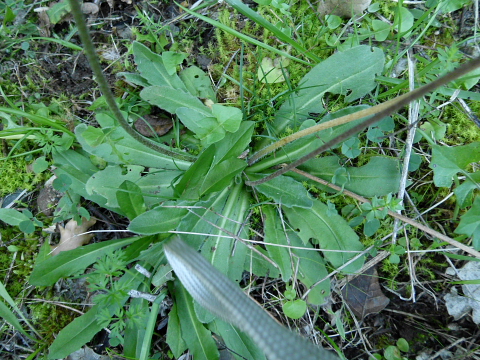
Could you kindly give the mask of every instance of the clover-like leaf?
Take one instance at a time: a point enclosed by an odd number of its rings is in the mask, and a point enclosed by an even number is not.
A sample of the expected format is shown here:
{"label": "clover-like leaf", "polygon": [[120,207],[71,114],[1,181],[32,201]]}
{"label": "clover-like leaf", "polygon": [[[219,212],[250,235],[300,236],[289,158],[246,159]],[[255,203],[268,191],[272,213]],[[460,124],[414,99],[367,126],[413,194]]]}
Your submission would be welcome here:
{"label": "clover-like leaf", "polygon": [[290,300],[286,302],[282,305],[282,309],[286,316],[287,316],[292,319],[299,319],[305,314],[307,307],[306,301],[299,299],[291,301],[292,300]]}
{"label": "clover-like leaf", "polygon": [[286,69],[283,69],[279,63],[276,67],[274,61],[268,57],[264,57],[262,61],[257,73],[258,79],[263,83],[271,83],[269,84],[284,82],[285,80],[285,75],[288,74]]}

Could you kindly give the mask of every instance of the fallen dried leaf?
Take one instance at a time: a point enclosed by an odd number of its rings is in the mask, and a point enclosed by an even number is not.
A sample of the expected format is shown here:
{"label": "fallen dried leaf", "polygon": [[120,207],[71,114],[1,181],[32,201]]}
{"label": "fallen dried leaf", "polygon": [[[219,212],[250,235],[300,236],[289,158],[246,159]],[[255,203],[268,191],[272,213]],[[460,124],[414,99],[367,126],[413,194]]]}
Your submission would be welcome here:
{"label": "fallen dried leaf", "polygon": [[480,324],[480,284],[476,283],[480,277],[480,263],[473,261],[465,263],[464,267],[456,272],[459,279],[463,281],[472,281],[473,283],[469,284],[467,283],[462,285],[462,288],[464,296],[459,295],[455,287],[452,288],[450,293],[444,296],[448,313],[457,320],[466,315],[472,313],[472,319],[475,324]]}
{"label": "fallen dried leaf", "polygon": [[88,229],[96,223],[97,219],[93,217],[87,221],[84,217],[82,220],[82,224],[80,225],[74,220],[70,220],[64,227],[58,226],[60,234],[61,235],[59,245],[52,247],[52,254],[55,255],[62,251],[66,251],[71,250],[84,245],[88,243],[94,235],[92,234],[84,234]]}
{"label": "fallen dried leaf", "polygon": [[378,280],[378,275],[375,268],[371,267],[361,275],[355,278],[346,285],[342,290],[342,292],[344,299],[350,307],[354,314],[360,319],[362,319],[369,314],[381,312],[388,304],[390,300],[382,293]]}
{"label": "fallen dried leaf", "polygon": [[151,115],[146,115],[142,118],[137,120],[134,125],[136,130],[141,134],[147,137],[160,136],[165,135],[173,127],[173,123],[170,118]]}

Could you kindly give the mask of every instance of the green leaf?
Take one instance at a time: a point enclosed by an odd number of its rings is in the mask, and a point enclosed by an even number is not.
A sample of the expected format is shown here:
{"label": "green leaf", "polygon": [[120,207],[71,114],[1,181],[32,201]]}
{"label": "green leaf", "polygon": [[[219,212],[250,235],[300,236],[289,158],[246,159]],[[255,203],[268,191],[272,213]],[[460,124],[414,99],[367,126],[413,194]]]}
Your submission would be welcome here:
{"label": "green leaf", "polygon": [[[188,212],[187,208],[172,207],[177,205],[175,202],[168,202],[160,206],[144,213],[133,219],[128,227],[128,230],[137,234],[148,235],[161,233],[165,233],[176,228],[181,220]],[[170,205],[171,207],[164,207]]]}
{"label": "green leaf", "polygon": [[454,232],[458,234],[464,234],[472,237],[473,246],[476,250],[480,250],[480,196],[477,195],[471,208],[466,213],[461,216],[460,222]]}
{"label": "green leaf", "polygon": [[127,180],[133,182],[135,182],[141,178],[141,173],[144,169],[142,166],[130,165],[123,168],[117,165],[113,165],[107,167],[103,170],[97,172],[86,182],[86,190],[89,195],[97,194],[102,196],[107,200],[106,205],[112,208],[119,208],[119,204],[117,200],[117,191],[122,183]]}
{"label": "green leaf", "polygon": [[163,63],[168,74],[168,75],[172,76],[177,73],[176,72],[177,65],[180,65],[186,59],[188,55],[185,53],[179,53],[170,51],[166,51],[162,53],[162,57]]}
{"label": "green leaf", "polygon": [[328,28],[333,30],[337,28],[342,24],[342,20],[339,16],[335,15],[328,15],[326,16],[327,24]]}
{"label": "green leaf", "polygon": [[388,37],[390,33],[391,25],[383,21],[379,20],[372,20],[372,27],[375,32],[375,40],[378,41],[385,41]]}
{"label": "green leaf", "polygon": [[241,160],[236,158],[230,158],[218,164],[213,165],[205,177],[201,185],[200,192],[200,196],[213,192],[222,190],[230,184],[232,180],[236,175],[240,174],[242,170],[246,168],[247,164],[245,160]]}
{"label": "green leaf", "polygon": [[[285,234],[285,230],[282,226],[282,223],[276,210],[273,206],[265,205],[267,206],[262,207],[265,217],[265,221],[264,226],[265,236],[264,240],[265,244],[273,244],[287,246],[288,242]],[[286,282],[290,280],[292,273],[291,256],[289,250],[285,247],[265,245],[271,260],[275,262],[278,266],[282,275],[282,280]]]}
{"label": "green leaf", "polygon": [[229,132],[235,132],[239,129],[243,116],[242,111],[238,108],[226,106],[219,104],[213,104],[212,108],[212,112],[218,121],[218,122],[223,128],[225,130]]}
{"label": "green leaf", "polygon": [[152,204],[158,204],[159,202],[173,197],[173,184],[179,177],[185,173],[184,171],[176,170],[166,170],[151,168],[149,168],[148,173],[144,174],[136,183],[140,188],[145,200],[146,207],[153,208]]}
{"label": "green leaf", "polygon": [[[310,160],[300,167],[300,169],[334,184],[345,187],[346,189],[366,197],[383,196],[388,194],[397,192],[401,176],[399,162],[397,159],[386,157],[372,157],[367,164],[357,168],[353,167],[346,167],[346,177],[342,177],[347,182],[341,183],[334,178],[340,166],[338,157],[332,156],[327,156]],[[305,178],[295,175],[291,175],[300,180]],[[319,187],[318,183],[308,180],[308,181]],[[327,187],[320,187],[329,191]]]}
{"label": "green leaf", "polygon": [[298,319],[302,317],[305,313],[307,309],[307,305],[305,301],[300,299],[296,299],[298,300],[290,301],[292,300],[287,301],[282,305],[282,309],[285,315],[290,318],[293,319]]}
{"label": "green leaf", "polygon": [[210,109],[206,106],[197,98],[185,91],[164,86],[151,86],[143,89],[140,93],[141,98],[153,105],[155,105],[173,114],[177,113],[177,109],[184,107],[196,111],[201,118],[210,117],[212,116]]}
{"label": "green leaf", "polygon": [[12,226],[19,226],[21,222],[27,221],[31,221],[26,215],[14,209],[6,208],[0,208],[0,220],[1,220],[8,224]]}
{"label": "green leaf", "polygon": [[178,314],[181,327],[181,335],[196,360],[219,360],[219,352],[211,334],[197,318],[195,312],[192,298],[190,296],[181,284],[177,280],[175,295],[176,293],[177,314]]}
{"label": "green leaf", "polygon": [[265,360],[265,355],[255,344],[250,337],[230,324],[220,319],[216,318],[210,325],[209,328],[223,339],[227,348],[242,357],[242,359],[246,359]]}
{"label": "green leaf", "polygon": [[35,226],[32,220],[30,219],[23,221],[18,225],[20,230],[25,233],[30,234],[34,232],[35,230]]}
{"label": "green leaf", "polygon": [[100,331],[105,326],[96,321],[100,309],[99,305],[94,305],[88,312],[72,321],[71,323],[61,330],[50,347],[49,350],[48,359],[60,359],[68,356],[72,353],[81,348],[85,344],[92,339],[94,335]]}
{"label": "green leaf", "polygon": [[386,360],[402,360],[402,357],[400,351],[397,347],[393,346],[389,346],[385,349],[384,354],[384,356]]}
{"label": "green leaf", "polygon": [[[288,176],[278,176],[269,181],[256,186],[256,189],[263,194],[273,199],[277,203],[290,208],[294,206],[305,208],[310,208],[313,204],[310,196],[301,183]],[[261,176],[250,175],[253,181],[259,179]]]}
{"label": "green leaf", "polygon": [[323,113],[323,108],[321,100],[326,92],[346,95],[345,102],[351,102],[365,95],[376,86],[375,76],[383,71],[384,61],[384,55],[381,49],[364,45],[360,45],[345,51],[336,53],[320,63],[304,76],[300,82],[299,88],[280,108],[276,115],[273,123],[274,135],[279,135],[285,130],[286,126],[294,126],[304,121],[310,112]]}
{"label": "green leaf", "polygon": [[219,219],[219,215],[223,210],[229,193],[226,189],[220,192],[208,195],[208,197],[202,201],[198,201],[195,205],[199,208],[193,209],[183,218],[179,224],[177,230],[186,233],[181,236],[191,247],[198,250],[203,243],[204,245],[204,238],[196,235],[196,233],[207,234],[212,234],[214,231],[214,226],[211,224],[216,224]]}
{"label": "green leaf", "polygon": [[47,10],[47,14],[50,20],[50,23],[54,25],[61,21],[65,15],[66,16],[71,10],[70,9],[70,5],[68,1],[61,1],[54,4],[53,4],[51,8]]}
{"label": "green leaf", "polygon": [[292,286],[288,285],[287,285],[284,293],[284,297],[288,300],[295,300],[297,296],[297,292],[296,291]]}
{"label": "green leaf", "polygon": [[274,61],[268,57],[264,57],[262,60],[257,72],[257,76],[260,82],[270,84],[284,82],[285,80],[284,73],[287,70],[282,70],[282,68],[274,65]]}
{"label": "green leaf", "polygon": [[55,178],[52,184],[54,189],[60,192],[65,192],[69,189],[72,184],[72,180],[68,175],[64,174],[61,174]]}
{"label": "green leaf", "polygon": [[215,152],[215,158],[214,163],[219,163],[229,158],[235,157],[236,158],[241,155],[243,151],[247,148],[251,141],[252,136],[254,128],[254,122],[250,121],[245,121],[240,124],[239,129],[233,133],[227,133],[225,137],[220,141],[215,144],[216,149]]}
{"label": "green leaf", "polygon": [[467,145],[453,147],[449,147],[436,145],[432,145],[432,158],[429,166],[434,172],[434,184],[439,187],[451,187],[453,179],[456,174],[460,172],[464,174],[467,166],[471,163],[480,161],[480,142],[474,142]]}
{"label": "green leaf", "polygon": [[203,181],[209,170],[215,157],[215,146],[211,145],[201,153],[196,162],[192,164],[175,187],[175,193],[185,199],[198,199],[200,196],[200,191]]}
{"label": "green leaf", "polygon": [[140,316],[136,315],[140,313],[145,314],[150,314],[150,304],[146,301],[140,298],[136,298],[130,300],[129,306],[129,310],[135,309],[135,315],[129,317],[126,321],[126,328],[124,333],[123,354],[122,354],[125,358],[129,358],[139,359],[143,343],[147,339],[146,330],[146,323]]}
{"label": "green leaf", "polygon": [[[245,263],[248,249],[244,243],[234,240],[230,234],[234,234],[242,238],[248,238],[247,228],[241,224],[245,224],[251,199],[250,194],[246,192],[242,182],[229,188],[225,188],[222,192],[211,195],[214,199],[216,195],[227,199],[223,208],[218,207],[212,217],[212,222],[215,226],[211,226],[211,230],[207,233],[212,234],[206,240],[202,248],[202,253],[213,266],[228,277],[233,281],[238,283],[242,278]],[[227,239],[224,235],[230,235]]]}
{"label": "green leaf", "polygon": [[180,321],[178,316],[177,309],[177,305],[178,304],[174,303],[169,313],[168,322],[166,341],[170,348],[174,356],[178,359],[186,349],[187,347],[181,335]]}
{"label": "green leaf", "polygon": [[370,237],[375,234],[378,229],[380,226],[380,222],[378,219],[374,218],[374,219],[367,221],[364,226],[364,235],[368,237]]}
{"label": "green leaf", "polygon": [[176,74],[169,74],[164,64],[161,56],[152,52],[152,51],[142,44],[134,40],[133,45],[133,51],[138,70],[139,70],[143,78],[148,80],[151,85],[164,86],[173,89],[187,90],[184,84]]}
{"label": "green leaf", "polygon": [[107,253],[119,248],[129,245],[143,237],[133,237],[119,240],[117,239],[83,246],[73,250],[61,252],[57,255],[49,258],[36,264],[29,278],[29,283],[36,286],[48,286],[52,285],[61,278],[67,277],[84,269],[96,261],[100,257]]}
{"label": "green leaf", "polygon": [[12,10],[10,6],[7,6],[3,9],[5,9],[3,20],[4,30],[7,31],[8,31],[6,26],[5,28],[5,25],[14,21],[16,17],[16,15],[14,11]]}
{"label": "green leaf", "polygon": [[397,347],[403,352],[408,352],[409,350],[409,343],[403,338],[401,338],[397,340]]}
{"label": "green leaf", "polygon": [[361,153],[361,151],[359,147],[360,146],[360,142],[358,138],[354,137],[353,137],[342,143],[341,150],[344,155],[352,159],[358,157]]}
{"label": "green leaf", "polygon": [[[108,135],[104,138],[105,142],[95,147],[90,146],[86,141],[83,136],[86,130],[90,128],[84,124],[78,125],[75,129],[75,133],[79,142],[82,146],[83,150],[91,154],[99,157],[110,163],[117,164],[134,164],[149,167],[175,170],[188,168],[191,164],[189,161],[173,159],[154,150],[140,143],[129,135],[120,127],[115,125],[113,118],[106,114],[97,114],[96,119],[103,128],[110,128]],[[175,149],[167,148],[171,151],[175,151]],[[182,156],[186,153],[178,153]]]}
{"label": "green leaf", "polygon": [[442,12],[447,13],[449,13],[458,10],[462,8],[472,2],[470,1],[472,0],[450,0],[442,4]]}
{"label": "green leaf", "polygon": [[86,130],[82,132],[82,135],[85,140],[85,142],[89,145],[93,147],[96,147],[103,143],[107,138],[108,133],[105,133],[103,129],[94,127],[92,126],[88,126]]}
{"label": "green leaf", "polygon": [[396,7],[395,10],[395,24],[397,29],[399,33],[404,33],[408,31],[413,27],[414,21],[415,20],[412,14],[409,10],[404,7]]}
{"label": "green leaf", "polygon": [[44,171],[48,168],[49,164],[48,160],[47,162],[45,156],[40,156],[42,157],[39,157],[34,161],[32,166],[33,170],[36,174],[38,174]]}
{"label": "green leaf", "polygon": [[473,190],[477,188],[480,181],[480,172],[478,171],[474,173],[469,175],[459,186],[455,187],[454,191],[456,198],[456,200],[459,205],[461,209],[463,209],[468,206],[470,206],[473,200],[472,196]]}
{"label": "green leaf", "polygon": [[245,262],[245,266],[244,270],[248,272],[252,273],[260,277],[267,277],[276,278],[280,277],[280,273],[278,268],[276,268],[273,264],[266,260],[269,255],[267,251],[258,245],[257,245],[250,249],[247,254],[248,257]]}
{"label": "green leaf", "polygon": [[202,70],[196,66],[191,66],[181,71],[179,75],[188,90],[190,94],[196,97],[205,99],[206,98],[215,101],[216,97],[214,90],[213,90],[211,81],[207,74]]}
{"label": "green leaf", "polygon": [[202,126],[195,131],[196,135],[195,137],[199,139],[204,147],[206,147],[219,141],[223,139],[226,133],[222,126],[218,122],[216,118],[208,117],[201,120]]}
{"label": "green leaf", "polygon": [[[330,293],[330,280],[327,278],[328,274],[324,260],[317,251],[313,251],[313,248],[309,242],[306,246],[294,231],[288,231],[287,236],[292,246],[291,252],[299,259],[298,268],[297,279],[307,287],[310,291],[307,297],[308,303],[315,305],[321,305],[325,303],[325,299],[329,297]],[[294,267],[298,266],[295,262]],[[304,250],[299,248],[307,248]]]}
{"label": "green leaf", "polygon": [[[315,133],[303,137],[282,147],[281,151],[278,151],[274,154],[260,161],[247,169],[247,172],[252,173],[258,172],[264,169],[269,168],[287,162],[291,162],[319,148],[324,142],[319,137],[319,133]],[[316,121],[309,119],[303,122],[299,129],[299,131],[316,125]]]}
{"label": "green leaf", "polygon": [[119,187],[119,189],[116,194],[118,204],[123,213],[127,216],[130,220],[136,217],[145,212],[145,204],[141,188],[136,184],[128,180],[124,180]]}
{"label": "green leaf", "polygon": [[0,300],[0,317],[5,321],[14,327],[15,329],[23,334],[26,334],[26,332],[21,325],[15,314],[6,306],[4,302]]}
{"label": "green leaf", "polygon": [[[300,230],[298,234],[305,244],[312,238],[317,240],[320,248],[328,251],[323,251],[324,257],[336,268],[340,267],[353,257],[359,254],[351,251],[362,251],[364,247],[359,240],[356,234],[342,217],[338,215],[328,214],[328,207],[318,200],[314,200],[313,205],[311,209],[305,209],[297,207],[288,208],[282,207],[290,222],[293,227]],[[360,269],[363,264],[363,256],[342,270],[346,273],[354,272]]]}
{"label": "green leaf", "polygon": [[116,74],[117,77],[123,77],[127,83],[134,85],[137,85],[143,87],[147,87],[151,85],[147,80],[140,75],[139,74],[123,72],[121,72]]}
{"label": "green leaf", "polygon": [[398,264],[400,263],[400,259],[399,255],[395,254],[391,254],[389,258],[389,262],[393,264]]}
{"label": "green leaf", "polygon": [[87,157],[73,150],[59,151],[54,150],[53,153],[54,164],[58,166],[55,172],[58,178],[64,176],[68,176],[71,181],[71,186],[68,187],[79,195],[87,199],[95,202],[101,206],[105,205],[106,201],[104,197],[97,195],[91,195],[86,192],[86,184],[89,178],[98,170]]}

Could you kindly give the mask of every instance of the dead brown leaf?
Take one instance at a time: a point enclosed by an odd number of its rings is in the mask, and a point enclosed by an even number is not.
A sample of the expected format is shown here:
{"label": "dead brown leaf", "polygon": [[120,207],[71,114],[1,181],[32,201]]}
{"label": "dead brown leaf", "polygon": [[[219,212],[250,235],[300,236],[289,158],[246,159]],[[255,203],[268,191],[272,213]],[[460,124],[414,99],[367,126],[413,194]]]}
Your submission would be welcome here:
{"label": "dead brown leaf", "polygon": [[345,300],[354,314],[360,319],[362,319],[369,314],[381,312],[388,304],[390,300],[383,294],[378,281],[378,274],[375,267],[371,267],[362,274],[355,278],[351,281],[347,282],[346,286],[342,289],[342,293]]}
{"label": "dead brown leaf", "polygon": [[59,245],[52,247],[52,254],[55,255],[62,251],[66,251],[71,250],[84,245],[88,243],[94,235],[92,234],[84,234],[88,229],[96,223],[97,219],[91,216],[90,220],[82,219],[82,224],[80,225],[74,220],[70,220],[64,227],[58,226],[60,234],[61,235]]}
{"label": "dead brown leaf", "polygon": [[144,117],[137,120],[134,125],[136,130],[141,134],[147,137],[160,136],[165,135],[173,127],[173,123],[171,119],[163,116],[145,115]]}

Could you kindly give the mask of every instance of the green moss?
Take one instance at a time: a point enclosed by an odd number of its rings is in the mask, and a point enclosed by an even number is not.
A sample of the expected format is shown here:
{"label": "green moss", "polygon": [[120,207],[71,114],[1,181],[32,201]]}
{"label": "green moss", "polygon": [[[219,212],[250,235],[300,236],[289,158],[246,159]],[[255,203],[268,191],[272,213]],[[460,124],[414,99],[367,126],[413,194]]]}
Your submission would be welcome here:
{"label": "green moss", "polygon": [[59,333],[62,329],[73,321],[78,315],[78,314],[67,308],[58,305],[55,303],[63,300],[46,293],[44,296],[38,297],[41,300],[37,302],[32,302],[29,306],[31,313],[32,324],[35,328],[44,338],[48,344],[54,341],[55,335]]}
{"label": "green moss", "polygon": [[381,269],[383,274],[382,277],[386,280],[388,280],[388,287],[394,290],[397,288],[397,283],[396,279],[400,272],[399,264],[392,264],[388,259],[384,261],[383,260]]}
{"label": "green moss", "polygon": [[[443,114],[442,119],[448,123],[447,132],[447,140],[450,145],[459,145],[466,144],[477,141],[480,141],[480,132],[477,126],[472,119],[470,119],[463,109],[456,106],[447,106]],[[473,113],[476,114],[480,114],[480,101],[470,101],[469,105]]]}
{"label": "green moss", "polygon": [[[31,236],[27,237],[15,227],[8,227],[4,229],[0,229],[0,233],[1,237],[4,241],[8,239],[7,246],[0,247],[0,269],[3,269],[2,275],[2,279],[8,278],[8,281],[4,284],[10,296],[15,297],[24,290],[33,267],[36,255],[38,251],[39,239],[39,234],[35,234]],[[16,255],[6,247],[10,245],[14,246],[16,251]]]}
{"label": "green moss", "polygon": [[38,175],[28,169],[29,162],[26,161],[24,157],[18,157],[12,158],[0,162],[0,196],[4,196],[15,192],[20,189],[25,189],[29,191],[33,190],[38,183],[43,180],[43,176]]}

